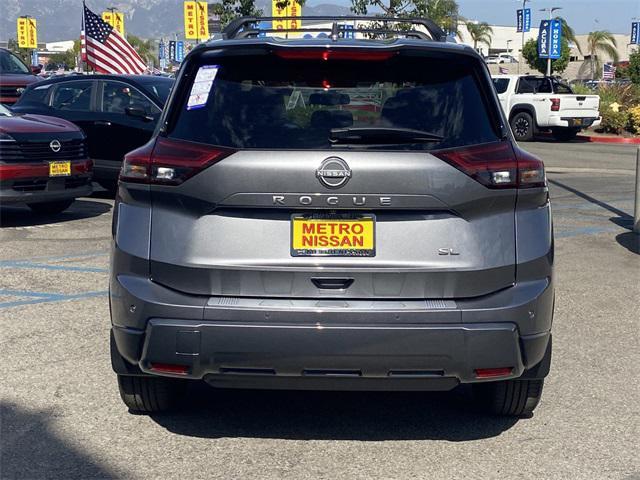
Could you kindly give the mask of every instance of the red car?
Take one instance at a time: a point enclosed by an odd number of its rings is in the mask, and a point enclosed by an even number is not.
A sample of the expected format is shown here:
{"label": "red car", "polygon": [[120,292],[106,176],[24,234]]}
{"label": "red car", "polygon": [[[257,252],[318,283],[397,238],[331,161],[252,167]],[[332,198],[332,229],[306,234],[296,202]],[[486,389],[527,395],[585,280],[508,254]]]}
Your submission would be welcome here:
{"label": "red car", "polygon": [[8,50],[0,48],[0,103],[7,104],[12,104],[16,102],[22,94],[27,86],[40,80],[34,73],[39,73],[41,67],[35,67],[29,68],[15,55]]}
{"label": "red car", "polygon": [[76,197],[89,195],[92,191],[91,180],[93,163],[88,158],[85,136],[81,130],[73,124],[63,119],[39,115],[16,115],[0,104],[0,205],[26,203],[34,212],[52,214],[61,212],[70,206]]}

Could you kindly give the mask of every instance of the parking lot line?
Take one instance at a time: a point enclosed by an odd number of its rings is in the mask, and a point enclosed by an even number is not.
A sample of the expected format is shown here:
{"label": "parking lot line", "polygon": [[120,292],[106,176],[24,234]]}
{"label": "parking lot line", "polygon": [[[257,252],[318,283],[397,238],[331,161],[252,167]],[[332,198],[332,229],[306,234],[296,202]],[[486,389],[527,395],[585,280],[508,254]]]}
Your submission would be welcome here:
{"label": "parking lot line", "polygon": [[109,291],[95,291],[76,294],[64,294],[48,292],[37,292],[17,290],[0,289],[0,295],[20,297],[27,297],[30,299],[5,302],[0,303],[0,309],[1,309],[24,305],[31,305],[41,303],[48,303],[61,301],[82,299],[95,297],[106,296]]}
{"label": "parking lot line", "polygon": [[0,263],[0,268],[9,268],[32,269],[39,269],[58,270],[79,272],[88,273],[108,273],[108,268],[86,267],[81,267],[61,265],[50,265],[42,263],[36,263],[20,261],[5,261]]}

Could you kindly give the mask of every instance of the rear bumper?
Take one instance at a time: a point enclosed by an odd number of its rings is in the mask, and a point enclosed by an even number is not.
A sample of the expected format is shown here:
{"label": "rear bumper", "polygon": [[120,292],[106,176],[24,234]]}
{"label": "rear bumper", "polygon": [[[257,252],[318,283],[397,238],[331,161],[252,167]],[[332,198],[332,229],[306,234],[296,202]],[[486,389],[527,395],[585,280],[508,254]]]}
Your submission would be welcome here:
{"label": "rear bumper", "polygon": [[45,184],[42,189],[30,191],[14,189],[13,182],[2,182],[0,189],[0,203],[4,204],[17,203],[25,203],[29,204],[36,203],[43,203],[67,200],[90,195],[92,192],[91,175],[74,178],[72,179],[78,182],[81,186],[73,187],[67,187],[63,184],[65,178],[52,181],[47,179],[42,180]]}
{"label": "rear bumper", "polygon": [[[601,118],[597,117],[586,117],[574,116],[576,117],[568,116],[553,115],[549,117],[549,122],[548,127],[552,128],[556,127],[573,128],[585,129],[591,127],[597,127],[601,122]],[[581,123],[578,125],[576,124],[576,120]]]}
{"label": "rear bumper", "polygon": [[474,369],[510,367],[512,372],[498,379],[516,378],[542,360],[549,342],[553,304],[553,288],[549,279],[527,282],[490,296],[464,301],[354,301],[247,299],[224,297],[207,298],[181,294],[140,277],[123,275],[112,278],[110,298],[115,345],[123,365],[113,367],[119,373],[171,375],[153,370],[153,363],[187,366],[186,378],[203,379],[216,386],[247,388],[448,390],[461,383],[478,382]]}

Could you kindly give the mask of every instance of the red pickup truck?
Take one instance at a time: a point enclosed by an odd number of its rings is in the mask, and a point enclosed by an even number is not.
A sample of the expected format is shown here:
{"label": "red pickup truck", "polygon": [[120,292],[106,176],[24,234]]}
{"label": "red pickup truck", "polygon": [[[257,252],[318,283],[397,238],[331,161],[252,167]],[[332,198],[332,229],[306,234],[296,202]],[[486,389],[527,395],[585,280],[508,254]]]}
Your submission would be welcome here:
{"label": "red pickup truck", "polygon": [[41,67],[35,67],[29,68],[18,57],[8,50],[0,48],[0,103],[10,105],[16,102],[24,91],[27,86],[39,80],[35,73],[39,73]]}

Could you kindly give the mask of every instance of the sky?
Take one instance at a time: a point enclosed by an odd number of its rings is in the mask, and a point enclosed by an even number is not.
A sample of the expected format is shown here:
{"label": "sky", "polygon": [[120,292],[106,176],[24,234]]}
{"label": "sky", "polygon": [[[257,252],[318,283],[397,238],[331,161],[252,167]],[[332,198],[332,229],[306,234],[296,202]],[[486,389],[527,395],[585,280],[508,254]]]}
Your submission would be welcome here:
{"label": "sky", "polygon": [[[527,6],[533,10],[533,23],[537,25],[546,13],[537,11],[542,8],[553,7],[563,7],[557,14],[563,16],[579,35],[596,30],[608,30],[614,33],[630,33],[630,25],[633,17],[640,19],[640,0],[531,0]],[[517,9],[522,7],[522,0],[457,0],[460,7],[460,14],[466,18],[487,22],[494,25],[515,25]],[[323,3],[333,3],[347,6],[351,4],[350,0],[307,0],[311,6]]]}

